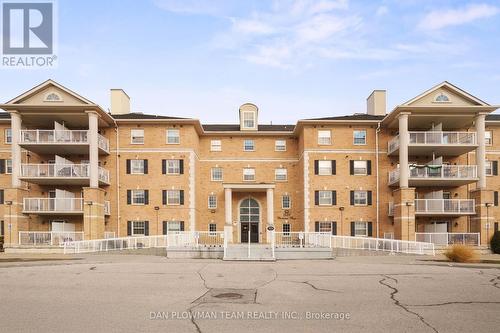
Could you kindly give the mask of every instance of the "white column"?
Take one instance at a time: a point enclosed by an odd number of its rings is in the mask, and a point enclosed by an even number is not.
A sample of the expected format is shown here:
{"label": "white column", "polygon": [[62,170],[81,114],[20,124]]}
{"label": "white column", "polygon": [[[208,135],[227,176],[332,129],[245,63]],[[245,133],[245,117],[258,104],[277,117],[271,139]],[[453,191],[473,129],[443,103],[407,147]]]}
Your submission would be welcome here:
{"label": "white column", "polygon": [[89,120],[89,129],[88,133],[89,149],[90,176],[90,187],[95,188],[99,188],[98,167],[99,158],[98,151],[98,121],[99,115],[94,111],[87,111],[88,116]]}
{"label": "white column", "polygon": [[[272,188],[268,188],[266,191],[267,207],[267,225],[270,226],[274,226],[274,191]],[[267,243],[271,243],[271,232],[266,229],[266,239]]]}
{"label": "white column", "polygon": [[478,147],[476,151],[476,162],[478,170],[478,179],[479,177],[478,188],[481,189],[486,189],[486,183],[485,162],[486,158],[485,135],[485,120],[486,114],[480,112],[475,119],[475,127],[477,134],[477,139]]}
{"label": "white column", "polygon": [[233,241],[233,236],[232,215],[232,189],[226,187],[225,192],[225,219],[224,234],[227,239],[228,243]]}
{"label": "white column", "polygon": [[19,144],[20,140],[21,130],[22,124],[21,115],[16,111],[12,111],[14,112],[10,112],[11,120],[12,142],[11,146],[12,166],[12,188],[21,188],[21,182],[19,178],[21,175],[21,164],[22,160],[21,153],[21,148]]}
{"label": "white column", "polygon": [[399,120],[399,156],[400,188],[408,188],[409,169],[408,160],[408,146],[409,142],[408,121],[408,117],[409,113],[401,113],[398,118]]}

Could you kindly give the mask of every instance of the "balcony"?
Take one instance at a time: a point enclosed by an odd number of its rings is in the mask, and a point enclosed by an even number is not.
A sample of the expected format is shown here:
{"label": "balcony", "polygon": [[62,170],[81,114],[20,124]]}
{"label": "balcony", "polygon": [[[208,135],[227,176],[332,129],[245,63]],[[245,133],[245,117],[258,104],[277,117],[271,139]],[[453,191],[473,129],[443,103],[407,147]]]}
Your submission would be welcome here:
{"label": "balcony", "polygon": [[83,198],[24,198],[23,205],[23,213],[31,214],[46,215],[83,215]]}
{"label": "balcony", "polygon": [[[440,156],[459,156],[478,148],[476,132],[451,132],[429,131],[424,132],[420,131],[410,131],[409,136],[408,155],[412,156],[421,155],[429,155],[433,153]],[[399,136],[397,136],[388,142],[388,155],[399,155]]]}
{"label": "balcony", "polygon": [[[436,186],[443,187],[452,186],[452,187],[464,185],[478,181],[477,170],[477,166],[473,165],[424,165],[420,166],[409,166],[409,186]],[[400,170],[398,168],[389,172],[389,186],[399,186]]]}
{"label": "balcony", "polygon": [[424,233],[420,233],[416,232],[415,235],[415,241],[433,243],[438,246],[445,246],[457,244],[472,246],[480,246],[480,233],[450,233],[446,232],[440,233],[429,233],[431,232]]}
{"label": "balcony", "polygon": [[415,199],[415,216],[450,216],[475,215],[475,200],[471,199]]}
{"label": "balcony", "polygon": [[35,247],[44,246],[62,246],[65,242],[69,242],[78,241],[84,240],[84,232],[66,231],[49,231],[45,232],[41,231],[31,232],[33,231],[19,231],[19,244],[23,246],[31,246]]}
{"label": "balcony", "polygon": [[[21,164],[21,174],[20,179],[31,183],[43,185],[77,185],[88,186],[90,183],[90,166],[87,164]],[[110,180],[109,171],[99,166],[98,176],[100,185],[110,185]]]}
{"label": "balcony", "polygon": [[[20,141],[20,145],[26,149],[41,154],[61,154],[66,155],[85,154],[89,154],[89,149],[88,130],[21,130]],[[98,146],[99,154],[104,155],[109,154],[109,140],[98,133]]]}

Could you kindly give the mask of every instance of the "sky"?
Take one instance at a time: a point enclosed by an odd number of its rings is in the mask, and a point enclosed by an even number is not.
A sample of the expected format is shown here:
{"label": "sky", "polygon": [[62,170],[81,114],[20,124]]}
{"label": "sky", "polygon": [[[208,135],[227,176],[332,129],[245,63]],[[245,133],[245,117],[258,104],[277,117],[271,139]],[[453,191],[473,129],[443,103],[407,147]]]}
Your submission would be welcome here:
{"label": "sky", "polygon": [[131,98],[132,112],[198,118],[204,123],[234,123],[238,121],[238,107],[245,102],[252,102],[260,108],[259,123],[295,123],[298,119],[352,114],[366,112],[366,97],[375,89],[387,89],[388,111],[444,80],[449,81],[491,104],[500,104],[500,1],[418,0],[316,0],[135,0],[61,0],[57,2],[58,67],[50,69],[0,69],[0,101],[5,102],[45,80],[51,78],[102,106],[106,111],[109,107],[109,88],[123,88]]}

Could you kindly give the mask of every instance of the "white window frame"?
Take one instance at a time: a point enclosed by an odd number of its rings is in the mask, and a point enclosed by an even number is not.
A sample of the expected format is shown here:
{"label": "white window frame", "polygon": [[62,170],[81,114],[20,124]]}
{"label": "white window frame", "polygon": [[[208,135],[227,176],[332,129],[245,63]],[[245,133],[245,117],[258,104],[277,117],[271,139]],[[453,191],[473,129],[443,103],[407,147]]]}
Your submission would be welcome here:
{"label": "white window frame", "polygon": [[12,144],[12,130],[11,128],[7,128],[6,130],[5,128],[5,144]]}
{"label": "white window frame", "polygon": [[[332,161],[330,160],[319,160],[318,163],[318,174],[321,175],[332,175]],[[328,166],[325,166],[326,165]]]}
{"label": "white window frame", "polygon": [[[255,181],[256,177],[255,168],[243,168],[243,181]],[[247,178],[247,176],[250,177],[252,178]]]}
{"label": "white window frame", "polygon": [[222,141],[220,140],[211,140],[211,146],[210,150],[214,152],[218,152],[222,151]]}
{"label": "white window frame", "polygon": [[[178,129],[167,129],[166,132],[166,144],[180,144],[180,130]],[[176,134],[174,135],[170,135],[174,133]],[[174,140],[171,140],[172,139]]]}
{"label": "white window frame", "polygon": [[210,236],[216,236],[217,232],[217,227],[216,223],[209,223],[208,227],[208,231]]}
{"label": "white window frame", "polygon": [[[171,231],[176,233],[181,232],[181,227],[180,229],[181,223],[179,223],[182,221],[177,221],[171,220],[173,221],[167,221],[167,233],[170,233]],[[176,227],[175,229],[170,226],[175,225]]]}
{"label": "white window frame", "polygon": [[208,208],[211,209],[217,209],[217,196],[214,194],[210,194],[208,197]]}
{"label": "white window frame", "polygon": [[169,206],[176,206],[180,205],[180,190],[167,190],[166,194],[167,198],[166,204]]}
{"label": "white window frame", "polygon": [[145,134],[144,129],[131,129],[131,134],[130,132],[131,138],[131,144],[138,145],[143,145],[145,142]]}
{"label": "white window frame", "polygon": [[[256,113],[253,111],[243,111],[242,114],[242,125],[244,129],[255,129],[256,127]],[[252,126],[247,125],[247,122],[251,122]],[[246,117],[249,116],[251,117]]]}
{"label": "white window frame", "polygon": [[12,174],[12,159],[6,159],[5,162],[5,174]]}
{"label": "white window frame", "polygon": [[485,131],[485,145],[490,146],[491,146],[493,142],[492,143],[493,139],[493,132],[491,131]]}
{"label": "white window frame", "polygon": [[[318,205],[321,206],[331,206],[333,202],[333,198],[332,191],[322,190],[320,190],[318,196]],[[324,201],[327,200],[329,201]]]}
{"label": "white window frame", "polygon": [[282,231],[284,236],[290,236],[291,230],[291,224],[289,223],[283,223],[282,226]]}
{"label": "white window frame", "polygon": [[[357,237],[368,237],[368,223],[364,221],[355,221],[354,232],[354,236]],[[361,230],[363,230],[363,232],[358,232]]]}
{"label": "white window frame", "polygon": [[[145,205],[145,190],[141,189],[137,189],[135,190],[131,190],[131,204],[134,205]],[[138,202],[138,199],[140,199],[141,195],[142,192],[142,202]]]}
{"label": "white window frame", "polygon": [[167,159],[166,162],[166,174],[172,175],[176,175],[180,174],[180,160],[178,159]]}
{"label": "white window frame", "polygon": [[[130,173],[133,174],[144,174],[145,169],[144,167],[145,163],[143,159],[133,159],[131,160],[130,161]],[[142,167],[137,165],[140,165],[142,162]]]}
{"label": "white window frame", "polygon": [[[145,235],[146,227],[146,221],[131,221],[131,236],[143,236]],[[142,233],[138,232],[139,233],[136,233],[135,229],[141,230],[142,228]]]}
{"label": "white window frame", "polygon": [[[368,171],[368,164],[367,160],[355,160],[353,163],[353,174],[356,175],[364,176],[367,175]],[[355,165],[357,164],[361,164],[364,163],[364,167],[358,166]],[[364,172],[359,172],[360,170],[364,170]]]}
{"label": "white window frame", "polygon": [[[223,181],[223,168],[221,167],[215,167],[211,168],[211,181]],[[220,173],[220,178],[214,177],[215,175],[219,175]]]}
{"label": "white window frame", "polygon": [[282,195],[282,209],[291,209],[291,199],[290,195],[286,194],[284,195]]}
{"label": "white window frame", "polygon": [[493,162],[490,160],[486,160],[485,163],[485,175],[488,176],[493,176]]}
{"label": "white window frame", "polygon": [[332,232],[332,222],[330,221],[319,221],[319,232],[322,233],[327,233],[331,234]]}
{"label": "white window frame", "polygon": [[[331,145],[332,143],[332,139],[331,130],[318,130],[318,145]],[[327,134],[329,135],[326,135]]]}
{"label": "white window frame", "polygon": [[275,171],[275,181],[287,181],[287,169],[285,168],[276,168]]}
{"label": "white window frame", "polygon": [[[365,130],[354,130],[353,133],[353,145],[366,145],[367,143],[367,131]],[[363,140],[363,142],[357,142],[355,141],[361,139],[361,138],[356,136],[356,134],[363,133],[364,133]]]}
{"label": "white window frame", "polygon": [[359,190],[355,190],[354,193],[354,206],[367,206],[368,204],[368,193],[367,191]]}
{"label": "white window frame", "polygon": [[286,140],[275,140],[275,151],[280,152],[285,152],[287,148],[286,147]]}
{"label": "white window frame", "polygon": [[[243,150],[247,152],[255,151],[255,141],[251,139],[245,139],[243,142]],[[247,144],[248,142],[248,146]],[[251,146],[250,145],[251,142]],[[251,147],[251,149],[249,148]]]}

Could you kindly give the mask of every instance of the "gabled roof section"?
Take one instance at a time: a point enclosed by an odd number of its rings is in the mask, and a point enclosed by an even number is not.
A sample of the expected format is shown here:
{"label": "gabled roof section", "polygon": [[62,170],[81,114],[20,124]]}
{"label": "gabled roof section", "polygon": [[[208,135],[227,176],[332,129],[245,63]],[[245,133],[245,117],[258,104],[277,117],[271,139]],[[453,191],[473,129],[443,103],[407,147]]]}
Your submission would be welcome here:
{"label": "gabled roof section", "polygon": [[408,101],[402,104],[401,106],[408,106],[414,104],[419,101],[430,95],[432,96],[436,93],[438,93],[444,89],[451,92],[468,101],[473,105],[482,106],[489,106],[489,104],[474,96],[470,94],[464,90],[454,85],[447,81],[445,81],[436,85],[428,90]]}
{"label": "gabled roof section", "polygon": [[60,90],[70,95],[84,104],[92,105],[96,105],[95,103],[87,99],[73,91],[60,84],[56,82],[51,79],[49,79],[34,87],[4,104],[19,104],[38,93],[43,91],[49,87],[55,87]]}

